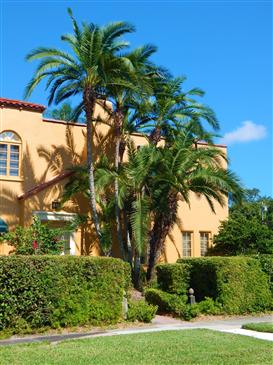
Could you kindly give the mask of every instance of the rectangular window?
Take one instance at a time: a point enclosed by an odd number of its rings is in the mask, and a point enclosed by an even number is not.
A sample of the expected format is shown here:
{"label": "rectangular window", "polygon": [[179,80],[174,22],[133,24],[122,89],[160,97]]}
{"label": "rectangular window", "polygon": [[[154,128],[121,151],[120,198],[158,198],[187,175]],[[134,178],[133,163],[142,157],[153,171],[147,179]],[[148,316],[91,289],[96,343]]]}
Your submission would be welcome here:
{"label": "rectangular window", "polygon": [[7,164],[8,148],[7,144],[0,144],[0,175],[7,175]]}
{"label": "rectangular window", "polygon": [[210,232],[200,232],[200,252],[201,256],[205,256],[209,247]]}
{"label": "rectangular window", "polygon": [[19,146],[17,145],[10,145],[10,160],[9,162],[10,176],[19,176]]}
{"label": "rectangular window", "polygon": [[192,232],[184,231],[186,232],[182,232],[182,241],[183,253],[183,257],[188,257],[192,256]]}

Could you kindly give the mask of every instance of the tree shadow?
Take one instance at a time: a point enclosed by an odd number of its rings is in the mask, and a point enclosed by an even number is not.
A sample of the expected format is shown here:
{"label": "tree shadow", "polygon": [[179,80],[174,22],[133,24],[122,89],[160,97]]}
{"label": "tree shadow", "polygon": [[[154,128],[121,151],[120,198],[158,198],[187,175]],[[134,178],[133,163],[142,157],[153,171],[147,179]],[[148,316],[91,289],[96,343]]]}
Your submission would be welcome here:
{"label": "tree shadow", "polygon": [[[73,126],[67,124],[65,128],[65,143],[53,144],[50,147],[40,144],[37,149],[38,156],[46,162],[46,166],[44,170],[38,174],[38,167],[39,162],[31,154],[30,144],[25,142],[26,146],[23,153],[21,166],[23,178],[21,182],[4,182],[0,181],[0,202],[1,214],[6,217],[10,229],[14,229],[19,224],[25,226],[32,224],[33,211],[52,211],[52,202],[56,200],[61,200],[67,180],[66,178],[24,198],[18,199],[20,195],[30,191],[34,188],[60,174],[78,165],[86,163],[86,130],[82,131],[84,141],[82,151],[77,152],[75,138],[73,134]],[[98,244],[93,225],[90,219],[78,228],[77,235],[78,250],[82,255],[99,254]],[[112,128],[108,127],[105,133],[97,128],[95,130],[93,143],[95,160],[103,155],[113,157],[113,135]],[[90,218],[90,212],[88,200],[83,194],[77,194],[69,201],[64,204],[61,209],[66,212],[89,216]],[[17,188],[12,189],[13,184],[17,184]],[[18,190],[18,183],[20,187]]]}

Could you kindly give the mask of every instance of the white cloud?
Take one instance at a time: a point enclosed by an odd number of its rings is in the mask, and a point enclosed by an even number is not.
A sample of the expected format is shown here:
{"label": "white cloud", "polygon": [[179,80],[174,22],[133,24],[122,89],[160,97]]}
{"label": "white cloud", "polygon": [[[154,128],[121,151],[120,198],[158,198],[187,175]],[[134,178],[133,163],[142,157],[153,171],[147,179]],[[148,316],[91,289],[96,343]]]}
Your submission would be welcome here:
{"label": "white cloud", "polygon": [[244,121],[240,127],[230,132],[226,133],[222,139],[221,138],[221,143],[227,144],[248,142],[258,140],[265,138],[267,133],[266,128],[264,125],[255,124],[254,122],[250,121]]}

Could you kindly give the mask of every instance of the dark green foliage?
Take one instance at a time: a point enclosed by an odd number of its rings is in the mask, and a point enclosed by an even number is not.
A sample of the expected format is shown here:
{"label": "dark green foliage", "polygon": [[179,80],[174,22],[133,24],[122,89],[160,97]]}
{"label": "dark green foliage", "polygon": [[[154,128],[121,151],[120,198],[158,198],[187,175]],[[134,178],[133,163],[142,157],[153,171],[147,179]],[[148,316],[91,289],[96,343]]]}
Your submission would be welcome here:
{"label": "dark green foliage", "polygon": [[258,259],[260,263],[262,269],[268,276],[268,280],[272,294],[273,296],[273,255],[257,255],[251,257]]}
{"label": "dark green foliage", "polygon": [[259,262],[253,258],[243,257],[208,257],[204,258],[181,259],[177,261],[181,263],[188,263],[191,267],[191,274],[190,285],[195,290],[195,294],[197,301],[201,301],[206,297],[210,297],[216,301],[216,303],[221,305],[225,313],[234,314],[238,314],[250,312],[257,312],[267,310],[272,307],[272,296],[269,288],[268,277],[262,270]]}
{"label": "dark green foliage", "polygon": [[59,238],[65,230],[60,229],[56,229],[51,228],[46,224],[42,224],[38,217],[34,217],[32,225],[28,227],[17,226],[14,231],[9,232],[4,234],[0,237],[0,242],[6,242],[14,247],[14,253],[20,255],[43,255],[47,254],[54,255],[59,255],[64,249],[64,242]]}
{"label": "dark green foliage", "polygon": [[158,289],[147,289],[145,292],[145,298],[148,303],[158,306],[158,312],[162,314],[170,313],[183,319],[188,320],[197,316],[199,312],[197,305],[192,305],[187,304],[187,296],[183,295],[171,294]]}
{"label": "dark green foliage", "polygon": [[158,287],[162,290],[169,293],[176,294],[187,294],[187,291],[189,288],[190,275],[189,270],[189,265],[179,264],[161,264],[156,267]]}
{"label": "dark green foliage", "polygon": [[64,256],[10,256],[0,258],[0,330],[17,327],[19,323],[23,323],[26,328],[57,327],[71,326],[90,323],[92,324],[117,322],[122,316],[122,302],[124,291],[130,286],[129,279],[129,265],[118,259],[108,258],[99,258]]}
{"label": "dark green foliage", "polygon": [[[273,254],[273,199],[262,199],[258,201],[246,201],[240,205],[235,204],[231,209],[228,220],[222,222],[218,234],[214,236],[214,246],[210,251],[210,255],[230,255],[253,254],[259,253],[264,254]],[[266,205],[267,209],[267,212],[264,211]]]}
{"label": "dark green foliage", "polygon": [[156,313],[158,308],[156,305],[149,304],[142,300],[138,301],[132,302],[129,302],[127,317],[127,321],[138,321],[148,323],[150,323],[155,316]]}

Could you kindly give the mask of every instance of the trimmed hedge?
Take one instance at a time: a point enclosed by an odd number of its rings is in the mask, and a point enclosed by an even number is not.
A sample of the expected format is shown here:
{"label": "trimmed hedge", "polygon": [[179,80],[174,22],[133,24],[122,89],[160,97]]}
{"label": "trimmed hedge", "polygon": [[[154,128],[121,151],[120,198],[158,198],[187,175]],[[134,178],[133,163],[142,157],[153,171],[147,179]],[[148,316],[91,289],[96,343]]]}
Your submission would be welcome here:
{"label": "trimmed hedge", "polygon": [[268,276],[268,280],[272,294],[273,296],[273,255],[265,254],[254,255],[253,258],[259,260],[262,269]]}
{"label": "trimmed hedge", "polygon": [[22,327],[37,328],[49,326],[55,328],[62,326],[70,326],[86,324],[112,323],[118,321],[122,315],[122,302],[124,293],[130,286],[130,266],[119,259],[92,257],[54,256],[10,256],[8,257],[0,257],[0,330],[17,327],[19,322]]}
{"label": "trimmed hedge", "polygon": [[272,298],[269,286],[268,277],[262,270],[260,263],[255,259],[247,257],[207,257],[203,258],[181,259],[177,262],[190,265],[190,285],[195,291],[195,295],[198,302],[208,297],[213,298],[223,309],[224,313],[235,314],[240,314],[250,312],[257,312],[267,310],[272,308]]}
{"label": "trimmed hedge", "polygon": [[157,275],[157,279],[158,287],[162,290],[169,293],[174,294],[186,294],[189,287],[190,280],[190,276],[189,265],[179,263],[181,264],[161,264],[156,267]]}

